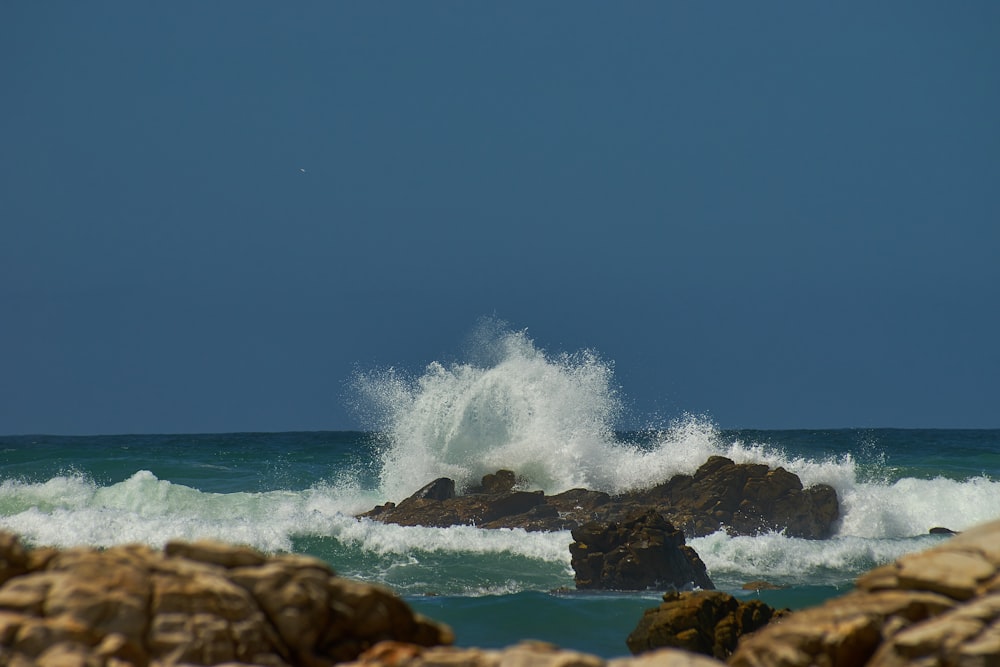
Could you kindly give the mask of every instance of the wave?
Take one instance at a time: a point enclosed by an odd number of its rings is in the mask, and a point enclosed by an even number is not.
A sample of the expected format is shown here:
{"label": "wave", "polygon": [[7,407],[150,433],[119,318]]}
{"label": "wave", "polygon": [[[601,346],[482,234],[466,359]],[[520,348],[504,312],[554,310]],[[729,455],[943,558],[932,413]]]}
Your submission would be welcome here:
{"label": "wave", "polygon": [[1000,516],[1000,483],[984,475],[965,479],[893,477],[886,468],[859,463],[849,450],[831,454],[801,453],[721,432],[708,417],[688,415],[629,439],[617,434],[625,402],[614,382],[613,366],[592,351],[552,355],[536,347],[525,331],[512,331],[490,320],[476,333],[465,360],[449,364],[436,361],[414,376],[392,368],[357,374],[354,380],[360,408],[383,438],[376,452],[378,476],[349,456],[325,481],[300,490],[207,492],[139,470],[118,483],[100,484],[82,473],[61,473],[43,481],[5,480],[0,483],[0,528],[16,531],[34,545],[103,547],[134,542],[160,546],[173,539],[211,539],[249,545],[267,552],[303,551],[323,558],[348,575],[383,581],[408,592],[433,591],[473,595],[572,586],[567,532],[529,533],[519,530],[483,530],[473,527],[409,528],[356,519],[357,514],[387,500],[400,501],[435,478],[448,475],[464,488],[502,467],[516,471],[521,486],[551,493],[582,487],[614,493],[652,486],[677,474],[692,473],[712,455],[724,455],[739,463],[761,463],[795,472],[807,486],[825,482],[836,488],[843,513],[833,540],[803,541],[776,534],[734,538],[722,533],[690,540],[716,580],[727,586],[762,577],[779,583],[842,583],[869,568],[941,539],[926,534],[934,525],[959,530]]}
{"label": "wave", "polygon": [[468,360],[447,365],[434,361],[416,376],[391,368],[356,374],[354,381],[359,411],[373,429],[383,434],[379,481],[381,494],[396,503],[437,477],[451,477],[461,489],[478,483],[482,476],[504,467],[516,471],[525,487],[553,493],[581,487],[615,493],[652,486],[677,474],[694,472],[710,455],[725,455],[739,462],[763,462],[795,471],[807,485],[824,482],[844,490],[855,476],[851,457],[825,461],[794,459],[760,445],[724,441],[715,425],[705,416],[687,415],[649,433],[642,443],[622,442],[615,433],[625,405],[620,391],[613,383],[613,366],[591,350],[551,355],[538,348],[524,331],[510,331],[490,319],[474,335]]}
{"label": "wave", "polygon": [[[568,531],[550,533],[528,532],[519,529],[485,530],[469,526],[442,528],[387,525],[353,517],[358,507],[374,505],[374,491],[325,484],[298,491],[209,493],[158,478],[149,471],[139,471],[124,481],[104,487],[81,475],[61,476],[37,484],[6,479],[0,486],[0,527],[19,533],[31,544],[65,547],[87,545],[102,547],[137,542],[158,547],[173,539],[211,539],[249,545],[267,552],[306,552],[321,557],[349,576],[380,580],[403,591],[477,595],[476,591],[519,590],[548,590],[572,585],[568,546],[572,539]],[[999,484],[982,478],[959,482],[945,479],[919,480],[908,478],[895,482],[854,484],[842,501],[846,514],[839,532],[832,540],[814,541],[790,538],[778,533],[738,538],[721,533],[688,540],[705,562],[718,586],[734,587],[757,578],[788,584],[843,583],[865,570],[942,539],[927,534],[928,523],[962,529],[1000,514]]]}

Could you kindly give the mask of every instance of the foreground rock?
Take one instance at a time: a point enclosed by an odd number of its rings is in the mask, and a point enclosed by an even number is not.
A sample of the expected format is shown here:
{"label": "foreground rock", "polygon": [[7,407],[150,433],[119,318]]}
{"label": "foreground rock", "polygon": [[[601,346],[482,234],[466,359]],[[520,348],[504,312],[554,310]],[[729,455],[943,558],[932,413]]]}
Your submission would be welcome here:
{"label": "foreground rock", "polygon": [[692,588],[713,589],[706,567],[696,552],[685,544],[684,535],[655,511],[650,510],[621,522],[592,522],[574,529],[572,535],[575,541],[570,545],[571,560],[577,589],[639,590],[673,588]]}
{"label": "foreground rock", "polygon": [[692,475],[679,475],[651,489],[615,496],[593,490],[577,489],[550,496],[538,491],[519,491],[514,489],[515,475],[511,470],[485,476],[482,484],[463,495],[455,495],[455,483],[446,477],[436,480],[399,504],[390,503],[377,507],[361,516],[388,523],[444,527],[455,525],[474,525],[486,528],[522,528],[526,530],[571,530],[591,521],[616,522],[650,509],[657,511],[690,537],[707,535],[723,528],[734,534],[751,535],[764,531],[783,531],[790,536],[823,540],[831,535],[839,514],[839,503],[833,487],[822,484],[805,489],[797,476],[781,468],[771,469],[762,464],[737,464],[725,457],[713,456]]}
{"label": "foreground rock", "polygon": [[911,665],[1000,665],[1000,520],[967,531],[928,551],[904,556],[894,563],[875,569],[859,578],[854,592],[811,609],[796,612],[745,639],[729,661],[731,665],[786,667],[812,665],[864,665],[884,667]]}
{"label": "foreground rock", "polygon": [[393,639],[425,646],[451,643],[451,630],[412,612],[404,602],[385,589],[336,577],[326,564],[313,558],[291,555],[266,557],[250,549],[211,543],[169,543],[164,551],[133,545],[99,551],[86,548],[25,550],[15,536],[0,532],[0,665],[85,665],[102,666],[243,663],[273,667],[296,665],[322,666],[351,660],[380,641]]}
{"label": "foreground rock", "polygon": [[439,647],[425,648],[391,642],[379,644],[345,667],[721,667],[723,663],[682,650],[664,649],[633,658],[622,658],[607,660],[591,655],[558,648],[543,642],[528,641],[504,649],[494,650],[471,648]]}
{"label": "foreground rock", "polygon": [[728,658],[734,651],[740,638],[787,614],[788,610],[776,610],[758,599],[742,602],[728,594],[717,591],[671,592],[663,596],[664,601],[659,607],[647,610],[625,643],[634,655],[665,647],[678,648],[722,659]]}

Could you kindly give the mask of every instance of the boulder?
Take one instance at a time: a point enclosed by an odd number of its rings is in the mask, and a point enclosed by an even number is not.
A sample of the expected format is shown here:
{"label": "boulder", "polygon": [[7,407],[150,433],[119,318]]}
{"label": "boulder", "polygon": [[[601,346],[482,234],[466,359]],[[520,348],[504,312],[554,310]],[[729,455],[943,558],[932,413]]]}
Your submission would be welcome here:
{"label": "boulder", "polygon": [[620,522],[592,522],[572,530],[574,542],[569,546],[577,589],[638,590],[693,587],[714,589],[704,564],[694,550],[685,545],[684,535],[657,512],[650,510]]}
{"label": "boulder", "polygon": [[832,535],[839,513],[839,504],[835,490],[824,483],[804,489],[798,476],[782,468],[770,469],[764,464],[737,464],[725,457],[712,456],[692,475],[679,475],[651,489],[629,493],[624,497],[631,503],[654,507],[690,536],[704,536],[725,528],[731,534],[751,535],[769,531],[783,531],[790,536],[811,539],[825,539]]}
{"label": "boulder", "polygon": [[894,562],[875,569],[858,578],[855,591],[814,608],[794,612],[743,640],[729,660],[730,665],[788,667],[820,664],[895,667],[906,665],[996,665],[1000,655],[1000,520],[964,532],[927,551],[906,555]]}
{"label": "boulder", "polygon": [[510,470],[502,469],[494,473],[483,476],[481,484],[478,488],[469,489],[469,492],[493,494],[500,493],[505,493],[513,490],[516,483],[516,476],[514,472]]}
{"label": "boulder", "polygon": [[741,636],[756,631],[771,621],[786,614],[788,610],[776,610],[757,599],[741,602],[731,595],[717,591],[695,591],[691,592],[669,592],[663,595],[663,602],[659,607],[647,610],[626,642],[631,653],[638,654],[664,647],[678,648],[726,660],[733,652]]}
{"label": "boulder", "polygon": [[249,548],[206,542],[169,544],[161,551],[138,545],[113,547],[108,549],[27,550],[9,533],[0,536],[0,665],[139,665],[188,663],[206,665],[235,662],[273,667],[297,665],[323,665],[352,660],[379,641],[393,639],[425,646],[452,642],[450,629],[414,613],[403,601],[384,588],[339,578],[324,562],[306,556],[286,555],[267,557]]}

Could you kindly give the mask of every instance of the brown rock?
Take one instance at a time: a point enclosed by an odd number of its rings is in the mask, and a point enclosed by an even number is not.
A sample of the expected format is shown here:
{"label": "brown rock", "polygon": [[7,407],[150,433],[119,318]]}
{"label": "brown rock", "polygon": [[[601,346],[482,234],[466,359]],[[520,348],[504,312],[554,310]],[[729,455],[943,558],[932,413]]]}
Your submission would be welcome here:
{"label": "brown rock", "polygon": [[783,531],[790,536],[824,540],[832,534],[834,524],[839,517],[839,505],[834,488],[823,484],[804,489],[798,477],[782,468],[770,470],[764,464],[737,464],[725,457],[712,456],[692,476],[679,475],[649,490],[631,493],[626,496],[630,502],[654,506],[689,536],[703,536],[724,528],[734,534],[755,534],[765,531]]}
{"label": "brown rock", "polygon": [[571,531],[575,542],[570,545],[571,563],[575,573],[576,587],[582,589],[641,590],[670,587],[681,588],[693,586],[708,589],[714,588],[703,563],[694,550],[685,545],[684,535],[658,513],[651,510],[620,522],[591,522]]}
{"label": "brown rock", "polygon": [[796,612],[744,639],[728,662],[737,666],[860,665],[898,666],[907,665],[997,665],[1000,654],[1000,520],[967,531],[925,552],[907,555],[893,563],[873,570],[858,579],[856,591],[815,608]]}
{"label": "brown rock", "polygon": [[763,580],[755,580],[750,582],[745,583],[740,587],[744,590],[753,590],[757,591],[762,590],[779,590],[787,588],[787,586],[773,584],[773,583]]}
{"label": "brown rock", "polygon": [[735,649],[741,636],[756,631],[771,621],[786,614],[787,610],[778,611],[756,599],[742,603],[732,596],[718,591],[668,592],[663,597],[664,602],[657,608],[647,610],[637,626],[629,636],[626,643],[633,655],[664,647],[678,648],[722,659],[729,657]]}
{"label": "brown rock", "polygon": [[506,469],[484,476],[482,483],[461,496],[454,496],[454,482],[446,478],[436,480],[397,505],[390,503],[376,507],[360,516],[398,525],[447,527],[453,525],[473,525],[489,528],[522,528],[528,530],[570,530],[592,521],[615,522],[649,509],[657,510],[689,536],[703,536],[724,528],[733,534],[754,534],[764,531],[784,531],[791,536],[818,539],[829,537],[839,516],[839,504],[835,491],[825,484],[804,489],[797,476],[781,468],[770,470],[764,464],[736,464],[726,457],[712,456],[693,475],[679,475],[648,490],[631,492],[614,498],[598,490],[574,489],[548,497],[540,492],[513,491],[516,479],[515,472]]}
{"label": "brown rock", "polygon": [[80,548],[61,551],[47,550],[37,558],[10,535],[0,533],[0,664],[4,667],[26,665],[118,666],[185,663],[209,665],[230,662],[267,666],[324,665],[350,660],[379,641],[393,639],[424,645],[451,643],[451,630],[413,613],[405,603],[385,589],[338,578],[324,562],[308,557],[291,555],[268,557],[247,548],[204,542],[190,544],[175,542],[161,552],[142,546],[113,547],[102,551]]}
{"label": "brown rock", "polygon": [[488,474],[483,477],[481,486],[483,493],[493,494],[498,493],[505,493],[512,490],[516,481],[515,472],[508,470],[500,470],[493,474]]}
{"label": "brown rock", "polygon": [[570,650],[560,649],[550,644],[536,641],[526,641],[507,648],[495,650],[474,648],[436,647],[425,648],[393,642],[380,643],[362,654],[357,660],[342,667],[722,667],[723,663],[705,657],[674,649],[663,649],[632,658],[619,658],[607,661],[595,656]]}

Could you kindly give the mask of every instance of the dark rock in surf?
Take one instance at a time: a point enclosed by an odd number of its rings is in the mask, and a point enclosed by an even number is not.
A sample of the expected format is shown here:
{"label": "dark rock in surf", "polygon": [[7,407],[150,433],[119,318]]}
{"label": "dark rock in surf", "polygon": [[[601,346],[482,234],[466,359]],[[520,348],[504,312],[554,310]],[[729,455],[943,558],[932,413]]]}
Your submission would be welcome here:
{"label": "dark rock in surf", "polygon": [[440,500],[448,500],[455,497],[455,483],[453,479],[441,477],[435,480],[413,494],[412,498],[417,499]]}
{"label": "dark rock in surf", "polygon": [[656,510],[688,536],[703,536],[724,528],[732,534],[755,534],[767,531],[783,531],[789,536],[816,539],[829,538],[839,517],[838,499],[833,487],[822,484],[804,489],[798,476],[781,468],[771,469],[762,464],[737,464],[725,457],[713,456],[692,475],[678,475],[652,488],[613,496],[599,491],[575,489],[547,497],[541,492],[515,491],[516,474],[505,469],[483,477],[481,485],[472,488],[464,495],[454,496],[455,482],[446,478],[438,479],[397,505],[389,503],[360,515],[390,524],[431,526],[474,525],[489,528],[520,528],[538,531],[570,530],[592,521],[619,521],[649,509]]}
{"label": "dark rock in surf", "polygon": [[944,527],[933,527],[929,530],[929,534],[934,535],[954,535],[958,534],[957,531]]}
{"label": "dark rock in surf", "polygon": [[656,507],[689,536],[702,536],[724,529],[733,534],[751,535],[769,531],[784,531],[787,536],[824,540],[831,535],[839,515],[839,504],[835,490],[828,485],[821,484],[804,489],[798,476],[782,468],[770,469],[765,464],[737,464],[725,457],[712,456],[692,475],[679,475],[651,489],[626,494],[624,498],[639,505]]}
{"label": "dark rock in surf", "polygon": [[[472,525],[486,527],[504,527],[501,520],[513,516],[524,516],[536,507],[545,503],[544,494],[540,491],[531,492],[510,490],[496,493],[472,493],[460,496],[454,495],[455,481],[448,478],[439,478],[398,504],[387,503],[359,516],[384,522],[407,526],[449,527],[455,525]],[[505,475],[488,480],[491,488],[505,488]]]}
{"label": "dark rock in surf", "polygon": [[516,483],[516,474],[512,471],[503,469],[491,474],[485,475],[482,479],[481,485],[477,488],[469,489],[469,493],[483,493],[490,494],[505,493],[513,490]]}
{"label": "dark rock in surf", "polygon": [[777,610],[756,599],[742,602],[730,595],[719,591],[696,591],[692,592],[668,592],[663,597],[663,603],[656,608],[648,609],[626,641],[629,650],[635,655],[663,647],[678,648],[714,657],[721,660],[728,658],[735,650],[740,637],[756,631],[770,622],[787,614],[789,610]]}
{"label": "dark rock in surf", "polygon": [[569,546],[577,589],[637,590],[698,587],[704,589],[714,589],[703,562],[694,550],[686,545],[684,535],[656,511],[650,510],[620,522],[592,522],[574,529],[572,535],[575,541]]}

